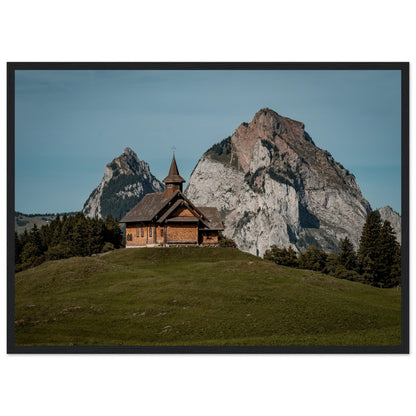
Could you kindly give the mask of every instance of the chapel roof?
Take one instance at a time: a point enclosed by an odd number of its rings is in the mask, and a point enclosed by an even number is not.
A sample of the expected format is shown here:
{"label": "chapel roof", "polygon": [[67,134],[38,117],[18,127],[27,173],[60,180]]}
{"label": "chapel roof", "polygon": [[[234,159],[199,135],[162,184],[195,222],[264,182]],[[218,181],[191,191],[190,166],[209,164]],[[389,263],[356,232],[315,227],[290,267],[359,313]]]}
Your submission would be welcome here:
{"label": "chapel roof", "polygon": [[[185,196],[182,192],[178,191],[171,196],[167,198],[164,192],[146,194],[141,201],[126,214],[120,221],[121,223],[142,222],[148,222],[156,220],[164,221],[177,222],[181,220],[178,218],[169,218],[169,214],[173,212],[184,200],[191,206],[202,214],[202,218],[200,220],[208,229],[215,230],[223,230],[224,228],[217,208],[213,207],[195,207]],[[156,217],[158,213],[172,201],[176,198],[174,197],[178,197],[177,201],[170,205],[168,210],[159,218]],[[181,217],[182,222],[193,221],[195,220],[184,219],[187,217]]]}
{"label": "chapel roof", "polygon": [[208,219],[208,223],[209,229],[214,230],[223,230],[224,228],[223,224],[220,217],[218,210],[216,207],[208,207],[202,206],[204,207],[197,207],[198,210],[201,211],[204,216]]}
{"label": "chapel roof", "polygon": [[164,192],[159,192],[157,193],[150,193],[145,195],[140,202],[129,211],[129,212],[119,221],[123,223],[132,222],[151,221],[154,217],[160,210],[171,198],[166,198]]}
{"label": "chapel roof", "polygon": [[168,176],[162,181],[165,183],[184,183],[185,181],[179,174],[178,169],[175,158],[174,154],[173,157],[170,168]]}

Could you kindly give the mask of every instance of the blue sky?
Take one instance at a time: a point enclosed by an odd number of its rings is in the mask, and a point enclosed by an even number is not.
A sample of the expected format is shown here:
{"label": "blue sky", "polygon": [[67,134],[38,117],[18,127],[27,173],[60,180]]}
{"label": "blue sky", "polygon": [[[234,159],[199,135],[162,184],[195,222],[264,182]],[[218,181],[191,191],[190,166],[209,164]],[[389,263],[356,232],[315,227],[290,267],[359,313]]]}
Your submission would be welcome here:
{"label": "blue sky", "polygon": [[187,182],[192,171],[202,154],[215,143],[232,134],[239,124],[250,121],[260,108],[269,107],[282,115],[304,122],[306,131],[311,135],[316,145],[329,151],[335,159],[355,175],[364,197],[369,201],[373,209],[388,205],[401,213],[401,83],[399,71],[143,71],[26,71],[16,71],[15,124],[16,175],[16,210],[26,213],[62,212],[80,210],[91,192],[101,181],[106,164],[122,153],[125,147],[131,147],[141,160],[148,162],[152,172],[160,181],[167,175],[172,157],[172,146],[176,146],[176,156],[180,172]]}

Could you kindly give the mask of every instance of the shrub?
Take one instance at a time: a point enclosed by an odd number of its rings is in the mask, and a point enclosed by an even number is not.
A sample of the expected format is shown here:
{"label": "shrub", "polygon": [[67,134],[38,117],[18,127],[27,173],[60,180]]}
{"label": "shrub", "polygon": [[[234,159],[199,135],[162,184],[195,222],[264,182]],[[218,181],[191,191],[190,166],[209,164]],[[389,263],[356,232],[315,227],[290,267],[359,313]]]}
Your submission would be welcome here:
{"label": "shrub", "polygon": [[299,258],[299,267],[301,268],[313,270],[317,271],[321,271],[325,269],[327,258],[327,254],[323,250],[319,248],[314,246],[309,246],[304,252],[300,253]]}
{"label": "shrub", "polygon": [[272,245],[270,249],[266,251],[264,255],[264,259],[273,261],[277,264],[286,266],[291,267],[298,267],[298,260],[296,252],[292,248],[292,247],[280,249],[276,245]]}
{"label": "shrub", "polygon": [[111,251],[115,249],[114,244],[110,243],[111,242],[106,242],[103,247],[102,251],[103,253]]}
{"label": "shrub", "polygon": [[49,247],[45,254],[47,260],[55,260],[72,257],[71,256],[71,251],[68,245],[62,244],[57,244],[59,245]]}
{"label": "shrub", "polygon": [[363,276],[352,270],[348,270],[345,266],[341,265],[338,265],[335,270],[335,277],[352,281],[361,282],[361,283],[365,281],[365,279]]}
{"label": "shrub", "polygon": [[23,248],[21,255],[21,260],[22,264],[29,265],[33,264],[35,262],[36,258],[39,254],[38,249],[35,244],[29,241],[30,242],[27,242]]}
{"label": "shrub", "polygon": [[237,246],[233,239],[227,238],[220,232],[219,235],[219,246],[222,247],[228,247],[237,248]]}

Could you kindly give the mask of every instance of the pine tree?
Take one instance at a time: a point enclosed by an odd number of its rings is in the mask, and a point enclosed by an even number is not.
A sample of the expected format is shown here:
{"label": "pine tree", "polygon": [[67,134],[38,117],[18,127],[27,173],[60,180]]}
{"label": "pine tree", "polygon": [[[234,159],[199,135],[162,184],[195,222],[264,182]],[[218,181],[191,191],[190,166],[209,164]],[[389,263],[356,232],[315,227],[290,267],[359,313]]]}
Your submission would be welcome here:
{"label": "pine tree", "polygon": [[369,283],[374,284],[378,283],[380,278],[377,265],[379,258],[379,249],[378,247],[380,234],[382,225],[379,213],[375,211],[371,211],[367,218],[362,231],[358,253],[358,260],[360,269],[365,279]]}
{"label": "pine tree", "polygon": [[21,247],[23,248],[25,244],[29,241],[29,235],[27,229],[25,228],[23,233],[21,235],[19,239]]}
{"label": "pine tree", "polygon": [[366,282],[382,287],[391,287],[400,282],[401,264],[400,246],[397,242],[395,233],[389,221],[382,223],[379,214],[373,211],[368,216],[362,232],[358,254],[359,263],[361,271]]}
{"label": "pine tree", "polygon": [[95,219],[87,218],[88,230],[88,255],[101,252],[104,245],[104,224],[103,220],[99,219]]}
{"label": "pine tree", "polygon": [[60,240],[62,226],[62,222],[58,213],[55,218],[51,223],[50,226],[51,242],[51,246],[55,246],[59,244]]}
{"label": "pine tree", "polygon": [[74,255],[79,256],[85,256],[89,254],[88,249],[88,240],[89,240],[87,223],[85,218],[83,214],[80,213],[75,216],[75,224],[72,232],[72,236],[71,241]]}
{"label": "pine tree", "polygon": [[355,270],[357,266],[357,257],[352,242],[347,238],[349,237],[345,237],[342,241],[340,247],[340,252],[338,256],[338,260],[339,264],[343,266],[348,270]]}
{"label": "pine tree", "polygon": [[42,240],[40,232],[36,224],[35,223],[29,234],[29,242],[32,243],[33,247],[35,247],[36,248],[31,251],[35,253],[35,256],[40,256],[44,251],[44,247],[42,243]]}
{"label": "pine tree", "polygon": [[56,226],[53,231],[52,235],[51,246],[56,246],[60,243],[61,239],[62,225],[62,223],[58,223],[60,224],[56,224]]}
{"label": "pine tree", "polygon": [[50,225],[46,224],[48,225],[42,225],[40,229],[41,242],[43,251],[46,251],[47,247],[51,245],[52,236],[51,231]]}
{"label": "pine tree", "polygon": [[68,241],[70,237],[70,225],[68,221],[68,218],[65,213],[62,218],[61,229],[60,238],[59,242],[62,243],[64,243]]}
{"label": "pine tree", "polygon": [[361,262],[365,257],[375,258],[377,251],[377,244],[379,236],[381,229],[381,221],[379,213],[376,211],[371,211],[367,218],[363,228],[360,240],[360,244],[358,252],[358,257]]}
{"label": "pine tree", "polygon": [[378,246],[378,260],[377,264],[378,280],[384,287],[391,287],[395,284],[392,278],[393,269],[396,264],[396,275],[397,273],[397,248],[399,245],[396,240],[396,235],[389,221],[384,221],[379,235]]}
{"label": "pine tree", "polygon": [[332,253],[330,254],[328,254],[325,267],[323,270],[324,273],[334,275],[338,266],[339,266],[339,255]]}

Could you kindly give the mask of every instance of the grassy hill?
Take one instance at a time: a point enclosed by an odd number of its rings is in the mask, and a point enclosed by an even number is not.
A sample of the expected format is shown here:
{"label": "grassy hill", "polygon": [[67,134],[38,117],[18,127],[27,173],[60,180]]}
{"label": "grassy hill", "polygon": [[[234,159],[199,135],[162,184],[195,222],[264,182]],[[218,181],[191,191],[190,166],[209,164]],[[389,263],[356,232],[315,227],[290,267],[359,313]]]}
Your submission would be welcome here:
{"label": "grassy hill", "polygon": [[17,274],[15,288],[15,345],[202,345],[206,346],[239,345],[298,345],[400,345],[401,321],[401,295],[394,289],[384,290],[353,282],[336,279],[319,273],[279,266],[232,248],[170,248],[122,249],[103,256],[76,258],[49,262]]}

